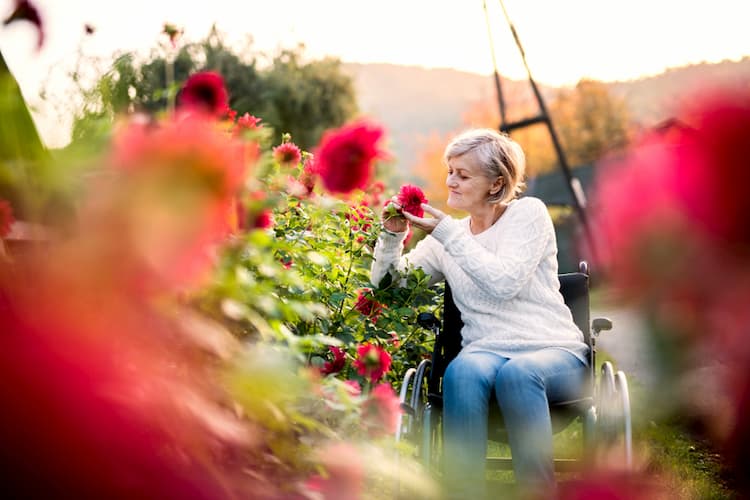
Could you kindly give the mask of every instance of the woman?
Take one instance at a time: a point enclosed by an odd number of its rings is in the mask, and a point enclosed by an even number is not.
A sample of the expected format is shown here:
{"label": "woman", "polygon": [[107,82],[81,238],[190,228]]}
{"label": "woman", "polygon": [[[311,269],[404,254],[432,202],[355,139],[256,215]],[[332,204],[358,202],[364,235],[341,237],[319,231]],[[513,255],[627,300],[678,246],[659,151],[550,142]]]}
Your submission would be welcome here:
{"label": "woman", "polygon": [[[519,145],[506,136],[489,129],[472,129],[457,136],[445,149],[444,160],[447,166],[448,206],[468,212],[468,217],[457,220],[424,203],[424,211],[433,217],[422,219],[404,211],[401,216],[389,218],[383,211],[383,229],[375,249],[371,280],[377,284],[387,272],[412,266],[424,269],[434,283],[444,279],[449,283],[463,321],[461,353],[448,365],[443,379],[445,459],[445,475],[448,497],[479,498],[484,497],[488,406],[494,389],[507,429],[517,483],[529,493],[548,495],[554,486],[551,421],[548,402],[573,398],[581,392],[586,379],[587,347],[559,291],[556,239],[552,222],[543,201],[532,197],[516,198],[524,185],[525,156]],[[402,245],[409,223],[429,233],[412,251],[401,257]]]}

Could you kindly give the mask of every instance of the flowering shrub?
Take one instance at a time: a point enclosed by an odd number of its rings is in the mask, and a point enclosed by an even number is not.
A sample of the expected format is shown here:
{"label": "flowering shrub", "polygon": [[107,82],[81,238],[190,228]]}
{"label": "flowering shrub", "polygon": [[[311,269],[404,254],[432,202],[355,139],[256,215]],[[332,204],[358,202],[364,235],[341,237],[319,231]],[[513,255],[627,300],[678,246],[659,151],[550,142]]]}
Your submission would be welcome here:
{"label": "flowering shrub", "polygon": [[[314,157],[287,140],[272,149],[270,132],[254,117],[223,109],[226,94],[216,87],[221,77],[206,74],[191,79],[181,91],[177,112],[160,118],[120,117],[102,151],[92,144],[93,159],[79,158],[91,167],[75,201],[81,208],[74,232],[41,253],[31,252],[0,266],[0,328],[10,337],[2,356],[0,398],[26,402],[3,415],[4,462],[14,457],[14,491],[48,493],[47,488],[63,487],[75,496],[112,496],[301,498],[316,491],[335,499],[337,491],[347,491],[347,498],[357,498],[365,481],[400,471],[367,465],[341,467],[318,451],[344,449],[375,456],[373,446],[388,454],[400,405],[391,384],[430,349],[412,326],[418,311],[437,306],[423,272],[405,274],[406,287],[368,281],[373,246],[378,233],[377,217],[356,188],[370,185],[383,131],[373,125],[350,125],[328,135]],[[326,180],[348,199],[335,199],[315,183]],[[51,481],[30,481],[31,474]],[[404,341],[393,343],[394,331]]]}

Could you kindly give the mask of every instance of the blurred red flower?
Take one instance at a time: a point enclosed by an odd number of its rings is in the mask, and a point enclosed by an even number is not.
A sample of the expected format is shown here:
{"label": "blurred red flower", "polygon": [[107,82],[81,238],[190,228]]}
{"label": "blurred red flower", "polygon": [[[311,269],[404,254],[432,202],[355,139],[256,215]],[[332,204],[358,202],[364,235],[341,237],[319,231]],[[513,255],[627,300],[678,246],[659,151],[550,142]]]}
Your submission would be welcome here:
{"label": "blurred red flower", "polygon": [[181,89],[178,94],[177,100],[179,108],[184,108],[190,111],[196,111],[213,116],[218,117],[226,113],[229,109],[228,102],[229,96],[222,76],[215,72],[207,71],[196,73],[190,76]]}
{"label": "blurred red flower", "polygon": [[321,370],[322,374],[326,375],[338,373],[345,367],[345,351],[338,347],[333,346],[329,346],[329,350],[333,355],[333,360],[325,362],[323,367]]}
{"label": "blurred red flower", "polygon": [[361,288],[358,292],[354,308],[361,313],[361,314],[370,318],[374,321],[377,321],[377,319],[382,310],[382,305],[372,297],[372,290],[368,288]]}
{"label": "blurred red flower", "polygon": [[365,484],[364,470],[362,465],[360,453],[350,445],[343,443],[338,443],[328,446],[320,452],[321,461],[326,470],[327,476],[315,475],[309,478],[305,484],[305,488],[318,494],[315,498],[320,498],[324,500],[354,500],[362,498]]}
{"label": "blurred red flower", "polygon": [[368,429],[368,434],[372,437],[376,437],[390,434],[394,434],[398,426],[398,419],[401,411],[399,398],[395,391],[390,384],[382,383],[374,387],[370,393],[362,408],[363,418],[363,425]]}
{"label": "blurred red flower", "polygon": [[13,212],[12,208],[10,204],[7,200],[0,199],[0,238],[3,238],[8,235],[14,222]]}
{"label": "blurred red flower", "polygon": [[419,187],[409,184],[404,184],[400,189],[397,195],[397,199],[402,208],[402,210],[418,217],[423,217],[424,211],[421,204],[428,202],[423,192]]}
{"label": "blurred red flower", "polygon": [[379,144],[383,137],[384,131],[380,126],[361,121],[346,125],[338,129],[326,131],[321,140],[316,152],[316,158],[317,172],[321,178],[324,186],[329,192],[347,194],[356,189],[363,189],[368,185],[373,171],[373,164],[375,160],[384,158],[388,156]]}
{"label": "blurred red flower", "polygon": [[156,126],[129,124],[115,134],[111,156],[115,178],[103,178],[92,191],[94,195],[84,214],[84,224],[91,226],[89,230],[102,233],[101,243],[115,245],[123,255],[123,273],[127,268],[134,279],[145,280],[142,284],[162,286],[187,285],[203,278],[213,262],[213,247],[231,232],[237,209],[235,196],[242,186],[248,169],[246,152],[251,145],[235,139],[219,130],[210,122],[194,117],[166,121]]}
{"label": "blurred red flower", "polygon": [[287,142],[273,148],[273,156],[276,161],[282,165],[291,166],[297,165],[301,159],[301,152],[299,147],[293,143]]}
{"label": "blurred red flower", "polygon": [[391,364],[391,357],[389,353],[378,346],[368,343],[364,343],[357,348],[357,358],[353,363],[353,367],[357,370],[358,374],[364,377],[373,383],[381,379],[390,368]]}
{"label": "blurred red flower", "polygon": [[34,4],[28,0],[16,0],[14,9],[8,18],[4,19],[4,25],[7,25],[13,22],[23,20],[27,21],[34,25],[37,30],[38,35],[37,48],[41,48],[44,42],[45,37],[44,26],[38,11]]}

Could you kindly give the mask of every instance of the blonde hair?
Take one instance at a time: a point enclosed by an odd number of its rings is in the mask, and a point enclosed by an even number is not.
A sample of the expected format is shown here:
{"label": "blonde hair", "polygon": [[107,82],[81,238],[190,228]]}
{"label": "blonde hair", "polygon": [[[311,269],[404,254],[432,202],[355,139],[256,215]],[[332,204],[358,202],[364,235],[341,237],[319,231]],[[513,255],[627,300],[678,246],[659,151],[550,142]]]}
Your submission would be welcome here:
{"label": "blonde hair", "polygon": [[465,131],[456,136],[445,148],[443,159],[446,166],[451,159],[468,154],[473,154],[486,176],[493,181],[499,177],[504,179],[503,185],[499,192],[488,196],[488,203],[500,203],[510,201],[519,195],[525,187],[525,155],[520,145],[508,136],[492,129],[480,128]]}

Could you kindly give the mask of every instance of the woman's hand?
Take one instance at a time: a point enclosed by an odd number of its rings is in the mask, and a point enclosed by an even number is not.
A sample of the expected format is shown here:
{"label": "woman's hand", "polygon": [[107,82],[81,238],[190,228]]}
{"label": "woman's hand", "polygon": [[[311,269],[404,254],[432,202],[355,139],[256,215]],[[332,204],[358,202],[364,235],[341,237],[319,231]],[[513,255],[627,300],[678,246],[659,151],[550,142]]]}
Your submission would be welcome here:
{"label": "woman's hand", "polygon": [[430,234],[434,229],[447,214],[427,204],[421,204],[424,211],[432,216],[431,218],[425,218],[417,217],[407,212],[402,213],[403,217],[417,227]]}
{"label": "woman's hand", "polygon": [[385,205],[382,211],[381,218],[383,222],[383,227],[387,230],[396,233],[406,232],[408,228],[408,223],[401,211],[401,206],[397,201],[396,197],[394,196],[389,203]]}

